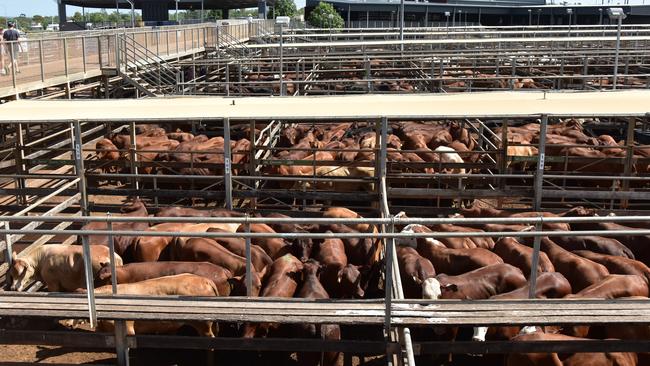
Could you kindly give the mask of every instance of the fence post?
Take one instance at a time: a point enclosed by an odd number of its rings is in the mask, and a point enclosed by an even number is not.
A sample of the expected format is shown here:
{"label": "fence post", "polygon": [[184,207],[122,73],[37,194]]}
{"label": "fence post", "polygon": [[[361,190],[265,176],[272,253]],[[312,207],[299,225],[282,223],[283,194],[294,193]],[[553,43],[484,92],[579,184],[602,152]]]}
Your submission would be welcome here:
{"label": "fence post", "polygon": [[98,54],[98,59],[99,67],[101,70],[103,66],[102,53],[101,40],[100,36],[96,36],[97,40]]}
{"label": "fence post", "polygon": [[[5,260],[8,266],[11,267],[13,262],[13,248],[12,235],[8,232],[4,234],[5,240],[6,247],[5,250],[6,254],[5,256]],[[10,230],[10,222],[6,221],[2,223],[5,229],[6,230]]]}
{"label": "fence post", "polygon": [[[630,177],[632,173],[634,157],[634,139],[635,135],[634,132],[636,124],[636,119],[632,117],[628,119],[626,139],[625,142],[626,148],[626,152],[624,170],[624,177]],[[630,181],[626,179],[622,181],[622,191],[629,191]],[[626,209],[628,206],[628,199],[626,198],[621,200],[621,208]]]}
{"label": "fence post", "polygon": [[[16,123],[17,140],[14,152],[14,156],[15,164],[17,171],[17,175],[23,175],[29,173],[24,162],[25,155],[24,148],[24,138],[22,128],[22,124]],[[27,197],[25,192],[26,186],[25,178],[23,177],[16,178],[17,187],[19,190],[16,195],[17,202],[21,205],[25,205],[27,201]]]}
{"label": "fence post", "polygon": [[251,262],[252,258],[251,249],[251,238],[247,235],[251,233],[250,232],[250,225],[248,221],[249,217],[247,213],[246,217],[246,221],[244,225],[246,235],[245,242],[246,268],[246,296],[251,297],[252,295],[252,266]]}
{"label": "fence post", "polygon": [[[541,236],[537,235],[534,239],[533,252],[531,271],[529,279],[529,298],[536,298],[536,291],[537,271],[537,267],[538,267],[541,243]],[[541,221],[535,225],[535,231],[542,231],[543,227]],[[541,214],[538,219],[543,220],[543,216]]]}
{"label": "fence post", "polygon": [[43,41],[41,40],[39,40],[39,59],[40,65],[41,81],[44,82],[45,80],[45,75],[44,60],[43,45]]}
{"label": "fence post", "polygon": [[[74,149],[75,171],[79,181],[79,190],[81,195],[80,204],[81,212],[84,217],[88,216],[88,204],[86,190],[86,185],[84,167],[82,152],[82,141],[81,130],[79,120],[73,123],[74,131]],[[91,259],[91,253],[87,235],[82,235],[83,254],[85,273],[85,284],[86,284],[90,324],[91,328],[97,327],[97,318],[94,291],[93,273]]]}
{"label": "fence post", "polygon": [[82,54],[83,70],[84,74],[85,74],[87,70],[86,59],[86,44],[85,37],[83,37],[81,38],[82,48]]}
{"label": "fence post", "polygon": [[543,178],[545,163],[546,134],[548,121],[548,116],[543,114],[541,119],[540,134],[538,152],[538,161],[537,168],[535,176],[534,191],[534,211],[541,211],[542,192]]}
{"label": "fence post", "polygon": [[225,199],[226,205],[228,209],[232,210],[232,182],[231,163],[230,132],[230,123],[229,118],[224,118],[223,122],[224,138],[224,171],[225,193]]}
{"label": "fence post", "polygon": [[[118,366],[129,366],[129,348],[127,347],[126,334],[126,325],[124,321],[115,321],[115,342],[117,361]],[[112,223],[110,220],[111,214],[107,212],[107,229],[109,232],[108,238],[110,257],[111,280],[112,292],[113,296],[117,294],[117,281],[115,257],[114,240],[112,233]]]}
{"label": "fence post", "polygon": [[[130,138],[129,154],[130,162],[130,173],[136,175],[138,174],[137,161],[137,144],[135,126],[135,122],[131,122],[129,126]],[[132,186],[135,190],[139,190],[139,183],[137,177],[132,177]]]}

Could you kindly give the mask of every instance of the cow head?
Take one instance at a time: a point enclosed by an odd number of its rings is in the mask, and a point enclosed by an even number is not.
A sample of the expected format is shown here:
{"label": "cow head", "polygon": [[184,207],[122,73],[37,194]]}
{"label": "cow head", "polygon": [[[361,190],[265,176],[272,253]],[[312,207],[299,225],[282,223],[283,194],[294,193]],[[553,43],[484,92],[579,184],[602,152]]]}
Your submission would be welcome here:
{"label": "cow head", "polygon": [[322,265],[320,263],[313,259],[309,259],[304,263],[303,267],[304,273],[307,276],[313,276],[318,277],[322,269]]}
{"label": "cow head", "polygon": [[142,201],[138,198],[134,198],[132,204],[128,206],[123,206],[120,210],[120,212],[127,214],[128,213],[133,213],[139,211],[141,211],[140,215],[145,216],[147,216],[147,212],[146,207]]}
{"label": "cow head", "polygon": [[111,283],[111,281],[112,275],[110,265],[107,263],[102,266],[102,267],[98,272],[95,279],[95,285],[98,286],[106,285]]}
{"label": "cow head", "polygon": [[305,262],[310,258],[313,248],[313,240],[310,238],[296,238],[292,243],[291,250],[294,256],[298,258],[300,261]]}
{"label": "cow head", "polygon": [[27,285],[35,279],[35,268],[28,262],[20,258],[16,258],[13,263],[9,271],[9,275],[11,279],[11,285],[10,289],[13,291],[24,291]]}
{"label": "cow head", "polygon": [[337,280],[340,286],[345,297],[354,298],[363,298],[365,294],[364,290],[361,286],[361,281],[362,277],[359,267],[349,264],[340,270],[339,271]]}
{"label": "cow head", "polygon": [[[240,276],[235,276],[227,280],[231,288],[230,296],[247,296],[246,285],[246,278],[245,274]],[[261,291],[262,287],[262,282],[259,275],[254,271],[252,273],[252,286],[251,297],[258,297]]]}
{"label": "cow head", "polygon": [[453,284],[447,284],[443,285],[435,278],[427,278],[422,284],[422,295],[423,299],[429,299],[434,300],[439,299],[443,297],[443,293],[449,291],[454,292],[458,291],[457,285]]}

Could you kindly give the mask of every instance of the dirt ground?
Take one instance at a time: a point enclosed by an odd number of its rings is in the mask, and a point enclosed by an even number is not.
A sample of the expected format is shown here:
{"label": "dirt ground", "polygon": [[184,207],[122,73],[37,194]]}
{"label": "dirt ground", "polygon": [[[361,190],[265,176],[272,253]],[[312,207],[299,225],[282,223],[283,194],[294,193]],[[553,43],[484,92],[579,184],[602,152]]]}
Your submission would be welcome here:
{"label": "dirt ground", "polygon": [[0,354],[0,364],[5,365],[40,364],[72,364],[76,365],[80,364],[111,365],[115,364],[115,354],[106,352],[102,350],[95,351],[86,349],[82,350],[77,350],[59,347],[43,346],[7,345],[3,345]]}

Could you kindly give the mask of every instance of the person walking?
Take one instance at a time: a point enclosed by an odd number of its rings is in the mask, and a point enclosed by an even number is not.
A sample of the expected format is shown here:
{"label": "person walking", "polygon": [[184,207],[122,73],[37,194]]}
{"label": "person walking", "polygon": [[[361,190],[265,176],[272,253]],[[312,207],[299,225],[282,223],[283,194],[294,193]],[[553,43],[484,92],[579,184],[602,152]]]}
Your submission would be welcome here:
{"label": "person walking", "polygon": [[4,32],[4,28],[0,25],[0,75],[6,75],[7,73],[5,62],[5,52],[4,41],[2,37]]}
{"label": "person walking", "polygon": [[8,22],[8,28],[3,33],[2,37],[6,44],[5,44],[10,61],[10,66],[14,68],[16,73],[19,73],[18,60],[19,44],[18,39],[19,41],[20,36],[19,32],[15,28],[15,24],[12,22]]}

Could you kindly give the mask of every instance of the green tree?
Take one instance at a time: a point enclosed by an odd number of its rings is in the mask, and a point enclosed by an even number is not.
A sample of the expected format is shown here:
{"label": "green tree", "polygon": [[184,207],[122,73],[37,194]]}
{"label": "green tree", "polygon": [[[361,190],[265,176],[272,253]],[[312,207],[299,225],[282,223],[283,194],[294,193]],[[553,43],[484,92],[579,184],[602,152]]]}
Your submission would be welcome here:
{"label": "green tree", "polygon": [[297,12],[297,8],[293,0],[276,0],[274,8],[275,16],[285,16],[294,17]]}
{"label": "green tree", "polygon": [[42,24],[44,20],[44,17],[40,15],[33,15],[32,18],[32,22],[36,24]]}
{"label": "green tree", "polygon": [[89,14],[89,21],[94,24],[97,25],[98,25],[106,21],[106,14],[101,12],[94,12]]}
{"label": "green tree", "polygon": [[[321,2],[310,12],[308,20],[312,26],[320,28],[342,28],[344,25],[344,20],[330,3]],[[332,16],[330,20],[330,15]]]}
{"label": "green tree", "polygon": [[72,21],[79,23],[83,22],[84,21],[83,17],[81,13],[77,11],[77,13],[76,11],[72,17]]}
{"label": "green tree", "polygon": [[207,20],[211,20],[222,19],[222,15],[221,10],[220,10],[210,9],[212,10],[208,10],[206,14],[206,18]]}

